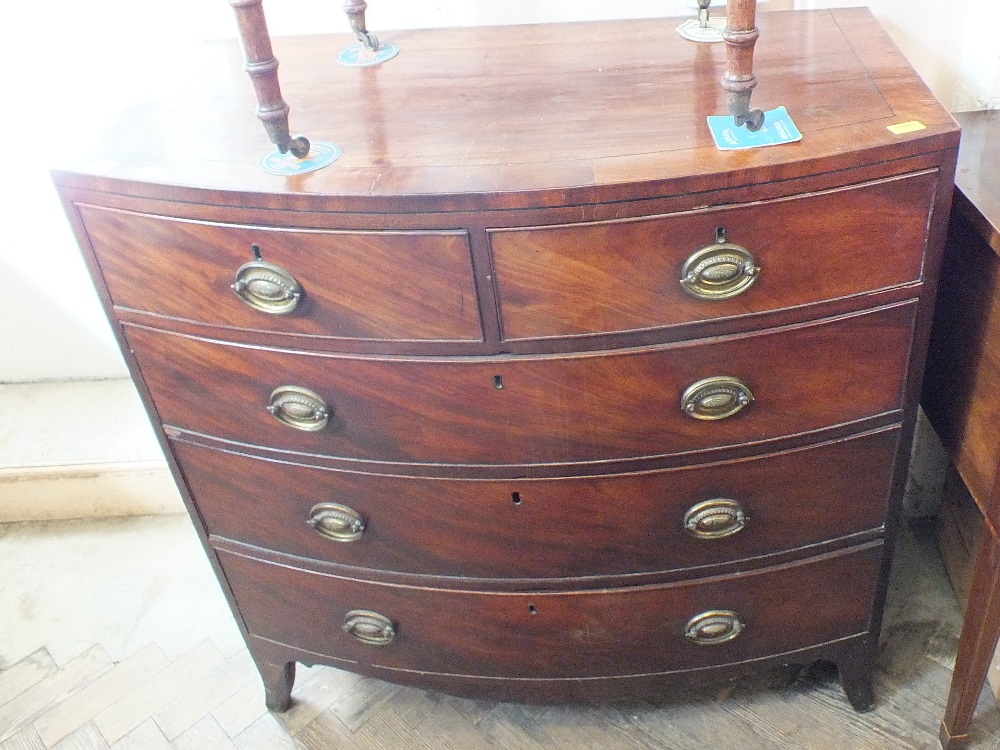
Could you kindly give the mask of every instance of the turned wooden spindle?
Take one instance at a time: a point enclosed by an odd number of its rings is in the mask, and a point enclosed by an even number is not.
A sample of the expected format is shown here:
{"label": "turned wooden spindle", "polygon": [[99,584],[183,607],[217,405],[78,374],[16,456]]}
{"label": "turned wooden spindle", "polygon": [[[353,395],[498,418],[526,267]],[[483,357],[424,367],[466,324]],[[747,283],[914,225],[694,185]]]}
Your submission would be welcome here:
{"label": "turned wooden spindle", "polygon": [[352,29],[359,40],[369,49],[373,51],[377,50],[379,46],[379,42],[376,36],[368,31],[366,27],[365,12],[367,8],[367,2],[364,0],[345,0],[344,11],[348,16]]}
{"label": "turned wooden spindle", "polygon": [[300,159],[309,154],[310,142],[303,136],[291,137],[289,129],[289,108],[282,97],[277,74],[278,60],[274,57],[262,5],[262,0],[229,0],[235,12],[240,40],[244,51],[245,68],[252,81],[258,101],[257,116],[261,120],[270,139],[282,154],[289,152]]}
{"label": "turned wooden spindle", "polygon": [[756,9],[756,0],[727,0],[727,24],[722,36],[727,46],[727,69],[722,79],[722,85],[726,89],[728,110],[734,116],[737,126],[745,125],[751,131],[759,130],[764,121],[764,113],[758,109],[750,110],[750,101],[753,88],[757,85],[757,80],[752,71],[754,47],[759,36],[755,21]]}

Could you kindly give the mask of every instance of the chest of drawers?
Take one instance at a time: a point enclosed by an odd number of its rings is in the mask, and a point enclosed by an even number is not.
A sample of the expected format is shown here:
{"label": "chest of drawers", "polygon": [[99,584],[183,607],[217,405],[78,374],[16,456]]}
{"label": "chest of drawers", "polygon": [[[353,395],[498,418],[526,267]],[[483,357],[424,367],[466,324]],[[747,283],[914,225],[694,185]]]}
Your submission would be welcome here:
{"label": "chest of drawers", "polygon": [[[90,158],[53,176],[184,497],[265,682],[270,708],[287,707],[296,663],[328,663],[386,679],[464,694],[547,701],[610,699],[654,690],[666,680],[713,681],[783,663],[834,660],[857,709],[871,704],[871,672],[953,175],[958,131],[864,10],[769,14],[761,20],[758,106],[787,105],[805,136],[800,144],[746,152],[719,153],[704,126],[704,116],[723,111],[723,49],[682,41],[667,20],[399,33],[400,58],[372,70],[339,68],[325,59],[342,41],[319,37],[276,41],[288,100],[301,103],[299,127],[340,142],[341,161],[316,173],[278,179],[257,169],[260,138],[235,48],[206,52],[205,75],[185,97],[137,106]],[[915,119],[924,127],[897,135],[886,127]]]}

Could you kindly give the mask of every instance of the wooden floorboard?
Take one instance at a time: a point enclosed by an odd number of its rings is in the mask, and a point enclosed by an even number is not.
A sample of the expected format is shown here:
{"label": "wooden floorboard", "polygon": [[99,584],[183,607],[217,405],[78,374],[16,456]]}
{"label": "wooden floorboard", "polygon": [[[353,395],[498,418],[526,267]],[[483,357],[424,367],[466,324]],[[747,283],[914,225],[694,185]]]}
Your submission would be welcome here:
{"label": "wooden floorboard", "polygon": [[[325,667],[299,669],[290,712],[272,715],[263,707],[263,691],[246,652],[225,658],[225,651],[208,640],[171,660],[152,642],[115,665],[97,644],[61,666],[43,648],[0,671],[0,750],[393,750],[703,750],[707,746],[745,750],[933,750],[951,676],[950,665],[957,644],[959,616],[946,579],[925,540],[918,539],[899,555],[878,661],[875,710],[863,715],[851,709],[829,664],[777,670],[765,676],[697,691],[680,686],[654,699],[594,706],[543,706],[475,701],[391,684]],[[984,689],[973,730],[971,750],[1000,750],[1000,712],[992,695]]]}

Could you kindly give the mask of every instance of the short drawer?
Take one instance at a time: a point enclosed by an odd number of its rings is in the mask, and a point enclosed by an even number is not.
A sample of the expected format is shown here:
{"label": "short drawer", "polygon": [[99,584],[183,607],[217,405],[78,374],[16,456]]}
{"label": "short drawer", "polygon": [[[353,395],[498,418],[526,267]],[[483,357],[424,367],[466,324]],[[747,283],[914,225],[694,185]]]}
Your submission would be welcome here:
{"label": "short drawer", "polygon": [[[916,305],[908,303],[865,313],[747,335],[655,347],[576,355],[466,359],[368,358],[238,347],[127,324],[126,334],[163,423],[233,441],[354,460],[402,463],[524,465],[561,464],[665,455],[752,443],[812,431],[895,411],[900,408]],[[741,403],[752,396],[753,401],[729,418],[711,420],[695,418],[702,408]],[[716,388],[716,377],[733,378]]]}
{"label": "short drawer", "polygon": [[[639,330],[774,311],[863,294],[919,281],[928,225],[938,174],[932,171],[787,199],[643,218],[554,226],[491,230],[490,235],[504,338],[514,340]],[[680,282],[689,273],[706,282],[695,289],[709,298],[693,296]],[[724,247],[713,252],[707,249],[720,241],[749,251],[747,259]],[[739,269],[744,262],[760,271]]]}
{"label": "short drawer", "polygon": [[175,440],[172,447],[210,535],[303,557],[369,569],[427,575],[512,579],[645,574],[729,562],[790,550],[883,527],[898,437],[897,428],[804,449],[704,466],[623,475],[539,480],[449,480],[368,475],[263,460]]}
{"label": "short drawer", "polygon": [[589,591],[502,593],[437,589],[371,583],[282,566],[224,551],[216,551],[250,634],[325,655],[373,666],[457,675],[533,678],[553,678],[636,675],[733,663],[818,645],[867,631],[883,545],[874,543],[865,547],[794,564],[732,575],[663,585]]}
{"label": "short drawer", "polygon": [[[211,325],[314,337],[382,340],[482,340],[467,234],[462,232],[363,232],[279,229],[182,220],[83,205],[76,205],[115,306]],[[243,268],[258,256],[269,266]]]}

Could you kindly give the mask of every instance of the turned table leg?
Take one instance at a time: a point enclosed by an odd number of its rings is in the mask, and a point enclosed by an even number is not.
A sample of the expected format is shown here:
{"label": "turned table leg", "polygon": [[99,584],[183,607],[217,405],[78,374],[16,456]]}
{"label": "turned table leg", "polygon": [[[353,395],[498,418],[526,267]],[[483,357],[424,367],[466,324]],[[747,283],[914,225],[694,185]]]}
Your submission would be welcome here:
{"label": "turned table leg", "polygon": [[751,131],[757,131],[763,126],[764,114],[760,109],[750,109],[750,102],[752,91],[757,84],[757,80],[752,71],[754,47],[759,36],[759,31],[755,23],[756,7],[756,0],[727,0],[727,24],[722,36],[727,46],[727,68],[722,80],[722,85],[726,89],[728,110],[734,116],[737,126],[745,125]]}
{"label": "turned table leg", "polygon": [[289,108],[282,98],[277,73],[278,61],[273,54],[261,0],[229,0],[234,10],[246,61],[245,68],[253,83],[258,100],[257,115],[262,122],[270,139],[282,154],[289,152],[300,159],[310,152],[310,142],[304,136],[290,137],[288,116]]}
{"label": "turned table leg", "polygon": [[991,523],[986,519],[974,564],[969,596],[947,705],[940,733],[941,746],[947,750],[964,746],[969,740],[968,730],[1000,635],[1000,540]]}

